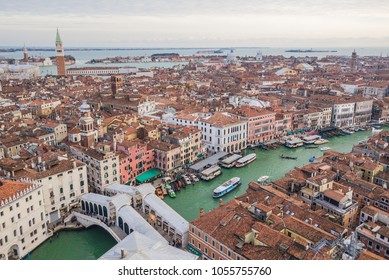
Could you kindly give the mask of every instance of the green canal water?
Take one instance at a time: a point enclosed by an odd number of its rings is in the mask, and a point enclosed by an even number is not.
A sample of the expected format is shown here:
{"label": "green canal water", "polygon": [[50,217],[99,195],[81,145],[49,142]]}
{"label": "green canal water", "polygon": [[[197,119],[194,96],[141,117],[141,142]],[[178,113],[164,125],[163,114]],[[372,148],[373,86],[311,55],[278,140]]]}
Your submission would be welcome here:
{"label": "green canal water", "polygon": [[104,229],[97,226],[93,226],[89,228],[81,230],[67,230],[59,232],[58,236],[54,236],[42,244],[30,254],[30,259],[35,260],[96,260],[111,248],[117,243],[113,237],[107,232]]}
{"label": "green canal water", "polygon": [[[190,221],[198,217],[200,208],[204,208],[204,211],[210,211],[218,206],[219,200],[212,198],[213,190],[220,185],[231,178],[237,176],[243,179],[241,186],[223,197],[223,202],[227,202],[235,197],[245,193],[250,181],[255,181],[261,176],[269,175],[271,180],[282,178],[285,174],[296,166],[300,167],[309,163],[309,158],[313,156],[319,157],[324,153],[318,149],[306,149],[302,147],[294,149],[290,149],[283,147],[273,150],[266,151],[257,149],[253,150],[247,150],[247,153],[255,152],[258,158],[250,164],[242,168],[222,169],[223,174],[209,182],[200,181],[177,192],[177,196],[174,200],[168,196],[163,200],[186,219]],[[61,231],[58,237],[53,237],[51,241],[47,241],[37,248],[31,255],[31,259],[40,260],[78,260],[97,259],[117,243],[111,236],[111,235],[101,228],[97,227],[92,227],[88,229],[73,231]],[[319,147],[327,146],[339,152],[350,152],[353,145],[371,136],[371,131],[363,131],[349,135],[330,138],[330,142]],[[297,157],[297,160],[280,159],[281,154]],[[389,130],[386,126],[384,130]]]}
{"label": "green canal water", "polygon": [[[199,217],[200,208],[204,208],[204,211],[207,212],[217,207],[219,203],[219,199],[213,199],[212,194],[214,189],[231,178],[236,176],[242,178],[242,185],[221,198],[226,202],[236,197],[245,193],[249,182],[255,181],[262,176],[270,176],[270,180],[276,180],[282,178],[287,172],[292,170],[296,166],[300,167],[309,164],[309,160],[312,156],[319,157],[324,153],[318,149],[306,149],[302,147],[290,149],[283,146],[274,150],[261,150],[257,148],[253,150],[247,150],[246,153],[256,153],[257,157],[255,161],[244,167],[240,168],[222,169],[223,174],[209,182],[202,181],[198,182],[193,186],[189,186],[176,192],[177,197],[173,199],[167,196],[164,201],[189,221]],[[362,131],[349,135],[329,138],[330,142],[319,146],[320,148],[325,146],[340,152],[350,152],[353,145],[371,136],[371,131]],[[281,154],[289,156],[297,157],[297,160],[281,159]]]}

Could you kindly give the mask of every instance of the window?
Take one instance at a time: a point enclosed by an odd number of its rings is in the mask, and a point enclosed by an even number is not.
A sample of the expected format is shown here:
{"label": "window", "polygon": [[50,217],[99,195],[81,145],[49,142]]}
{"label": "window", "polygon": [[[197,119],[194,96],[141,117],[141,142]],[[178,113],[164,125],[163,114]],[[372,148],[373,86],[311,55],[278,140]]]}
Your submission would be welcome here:
{"label": "window", "polygon": [[376,244],[375,249],[375,250],[379,252],[380,250],[381,249],[379,244]]}
{"label": "window", "polygon": [[205,242],[208,242],[208,236],[205,236]]}
{"label": "window", "polygon": [[219,248],[221,252],[222,250],[223,252],[223,246],[221,244]]}
{"label": "window", "polygon": [[60,190],[60,194],[63,194],[63,188],[61,186]]}

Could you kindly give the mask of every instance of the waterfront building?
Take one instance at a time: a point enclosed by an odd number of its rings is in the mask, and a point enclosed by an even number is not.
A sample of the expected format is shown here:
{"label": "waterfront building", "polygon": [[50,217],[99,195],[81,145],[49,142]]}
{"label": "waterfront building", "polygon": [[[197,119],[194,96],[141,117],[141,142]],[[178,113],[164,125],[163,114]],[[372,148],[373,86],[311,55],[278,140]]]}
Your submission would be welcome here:
{"label": "waterfront building", "polygon": [[304,128],[307,128],[312,130],[316,130],[329,126],[329,123],[327,123],[328,118],[325,118],[328,116],[325,116],[322,109],[316,108],[308,108],[310,109],[303,110],[303,118]]}
{"label": "waterfront building", "polygon": [[56,40],[55,45],[56,53],[57,76],[65,76],[66,74],[65,63],[64,50],[61,38],[60,37],[59,31],[57,27]]}
{"label": "waterfront building", "polygon": [[116,144],[116,149],[118,152],[122,152],[122,156],[120,158],[120,181],[124,184],[128,182],[133,181],[139,175],[149,170],[154,167],[154,151],[148,149],[147,144],[138,139],[134,140],[125,140]]}
{"label": "waterfront building", "polygon": [[185,165],[189,164],[195,161],[202,152],[201,147],[201,132],[198,128],[190,126],[186,127],[185,126],[181,127],[181,126],[172,127],[168,126],[170,127],[162,129],[162,141],[181,146],[180,147],[180,151],[181,163]]}
{"label": "waterfront building", "polygon": [[233,110],[231,113],[235,115],[240,119],[247,122],[247,143],[255,145],[268,141],[273,140],[275,136],[275,117],[277,113],[255,107],[251,107],[245,106]]}
{"label": "waterfront building", "polygon": [[332,126],[343,128],[341,127],[350,127],[354,125],[354,120],[355,102],[351,102],[351,98],[350,101],[339,101],[335,104],[333,104],[332,115]]}
{"label": "waterfront building", "polygon": [[181,154],[181,147],[176,144],[172,144],[160,141],[152,140],[147,145],[147,150],[154,150],[154,166],[159,169],[168,172],[182,165]]}
{"label": "waterfront building", "polygon": [[[360,212],[360,220],[361,224],[356,228],[357,239],[365,245],[364,247],[369,251],[382,257],[389,260],[389,216],[387,212],[381,210],[371,206],[365,206]],[[387,204],[389,201],[387,198]]]}
{"label": "waterfront building", "polygon": [[373,99],[357,98],[355,104],[354,121],[354,125],[358,126],[359,125],[365,125],[369,122],[371,121],[373,105]]}
{"label": "waterfront building", "polygon": [[43,192],[41,184],[33,183],[29,181],[22,182],[0,179],[0,260],[15,259],[20,259],[25,257],[52,234],[47,227],[48,218],[45,213]]}
{"label": "waterfront building", "polygon": [[217,112],[212,116],[200,119],[197,123],[197,127],[201,130],[202,136],[202,141],[207,151],[211,152],[215,152],[224,151],[233,153],[234,152],[238,152],[246,148],[247,144],[247,121],[241,120],[226,113]]}
{"label": "waterfront building", "polygon": [[389,103],[385,101],[381,100],[375,100],[374,102],[373,100],[372,119],[373,120],[378,121],[378,123],[387,122],[389,121]]}
{"label": "waterfront building", "polygon": [[119,156],[115,152],[108,150],[98,150],[90,148],[86,148],[81,146],[75,145],[70,145],[69,148],[72,155],[83,162],[87,165],[87,173],[88,183],[91,189],[92,190],[98,193],[102,193],[105,186],[114,182],[120,182],[120,173]]}
{"label": "waterfront building", "polygon": [[73,159],[69,159],[65,154],[60,154],[52,152],[48,152],[32,158],[26,161],[9,159],[0,161],[0,171],[2,175],[8,178],[16,178],[20,180],[25,178],[43,185],[42,190],[43,194],[42,196],[44,200],[42,202],[50,223],[55,222],[67,214],[72,207],[76,206],[80,195],[88,192],[87,181],[86,165],[79,161]]}
{"label": "waterfront building", "polygon": [[70,68],[66,69],[67,75],[76,76],[80,75],[95,76],[101,76],[122,75],[129,75],[132,77],[153,77],[154,73],[151,71],[144,70],[140,70],[136,67],[81,67],[77,68]]}
{"label": "waterfront building", "polygon": [[291,131],[292,129],[292,113],[282,112],[278,112],[276,113],[275,126],[275,137],[278,138],[279,138],[288,134],[287,133]]}

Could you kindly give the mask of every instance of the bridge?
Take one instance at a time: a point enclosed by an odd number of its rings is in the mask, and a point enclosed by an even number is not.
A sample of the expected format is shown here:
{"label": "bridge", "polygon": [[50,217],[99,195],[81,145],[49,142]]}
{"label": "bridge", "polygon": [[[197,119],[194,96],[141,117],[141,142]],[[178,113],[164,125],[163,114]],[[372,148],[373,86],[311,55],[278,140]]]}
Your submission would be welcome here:
{"label": "bridge", "polygon": [[77,212],[73,211],[64,221],[66,223],[71,222],[72,218],[75,217],[80,224],[87,228],[91,226],[95,225],[99,226],[104,229],[118,242],[122,240],[127,236],[118,226],[114,225],[109,226],[105,223],[95,217],[87,215]]}

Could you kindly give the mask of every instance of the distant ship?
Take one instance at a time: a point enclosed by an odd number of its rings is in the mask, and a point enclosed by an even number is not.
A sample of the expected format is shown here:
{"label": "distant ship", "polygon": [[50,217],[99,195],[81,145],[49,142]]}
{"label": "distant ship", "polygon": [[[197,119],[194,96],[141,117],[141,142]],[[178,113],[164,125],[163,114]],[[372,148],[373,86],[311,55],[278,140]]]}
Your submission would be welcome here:
{"label": "distant ship", "polygon": [[285,52],[301,53],[305,53],[320,52],[337,52],[337,50],[322,50],[306,49],[307,50],[299,49],[292,49],[288,50],[285,50]]}
{"label": "distant ship", "polygon": [[213,193],[213,198],[218,198],[226,194],[231,191],[237,187],[241,184],[241,178],[237,177],[233,177],[233,178],[224,183],[215,189]]}

